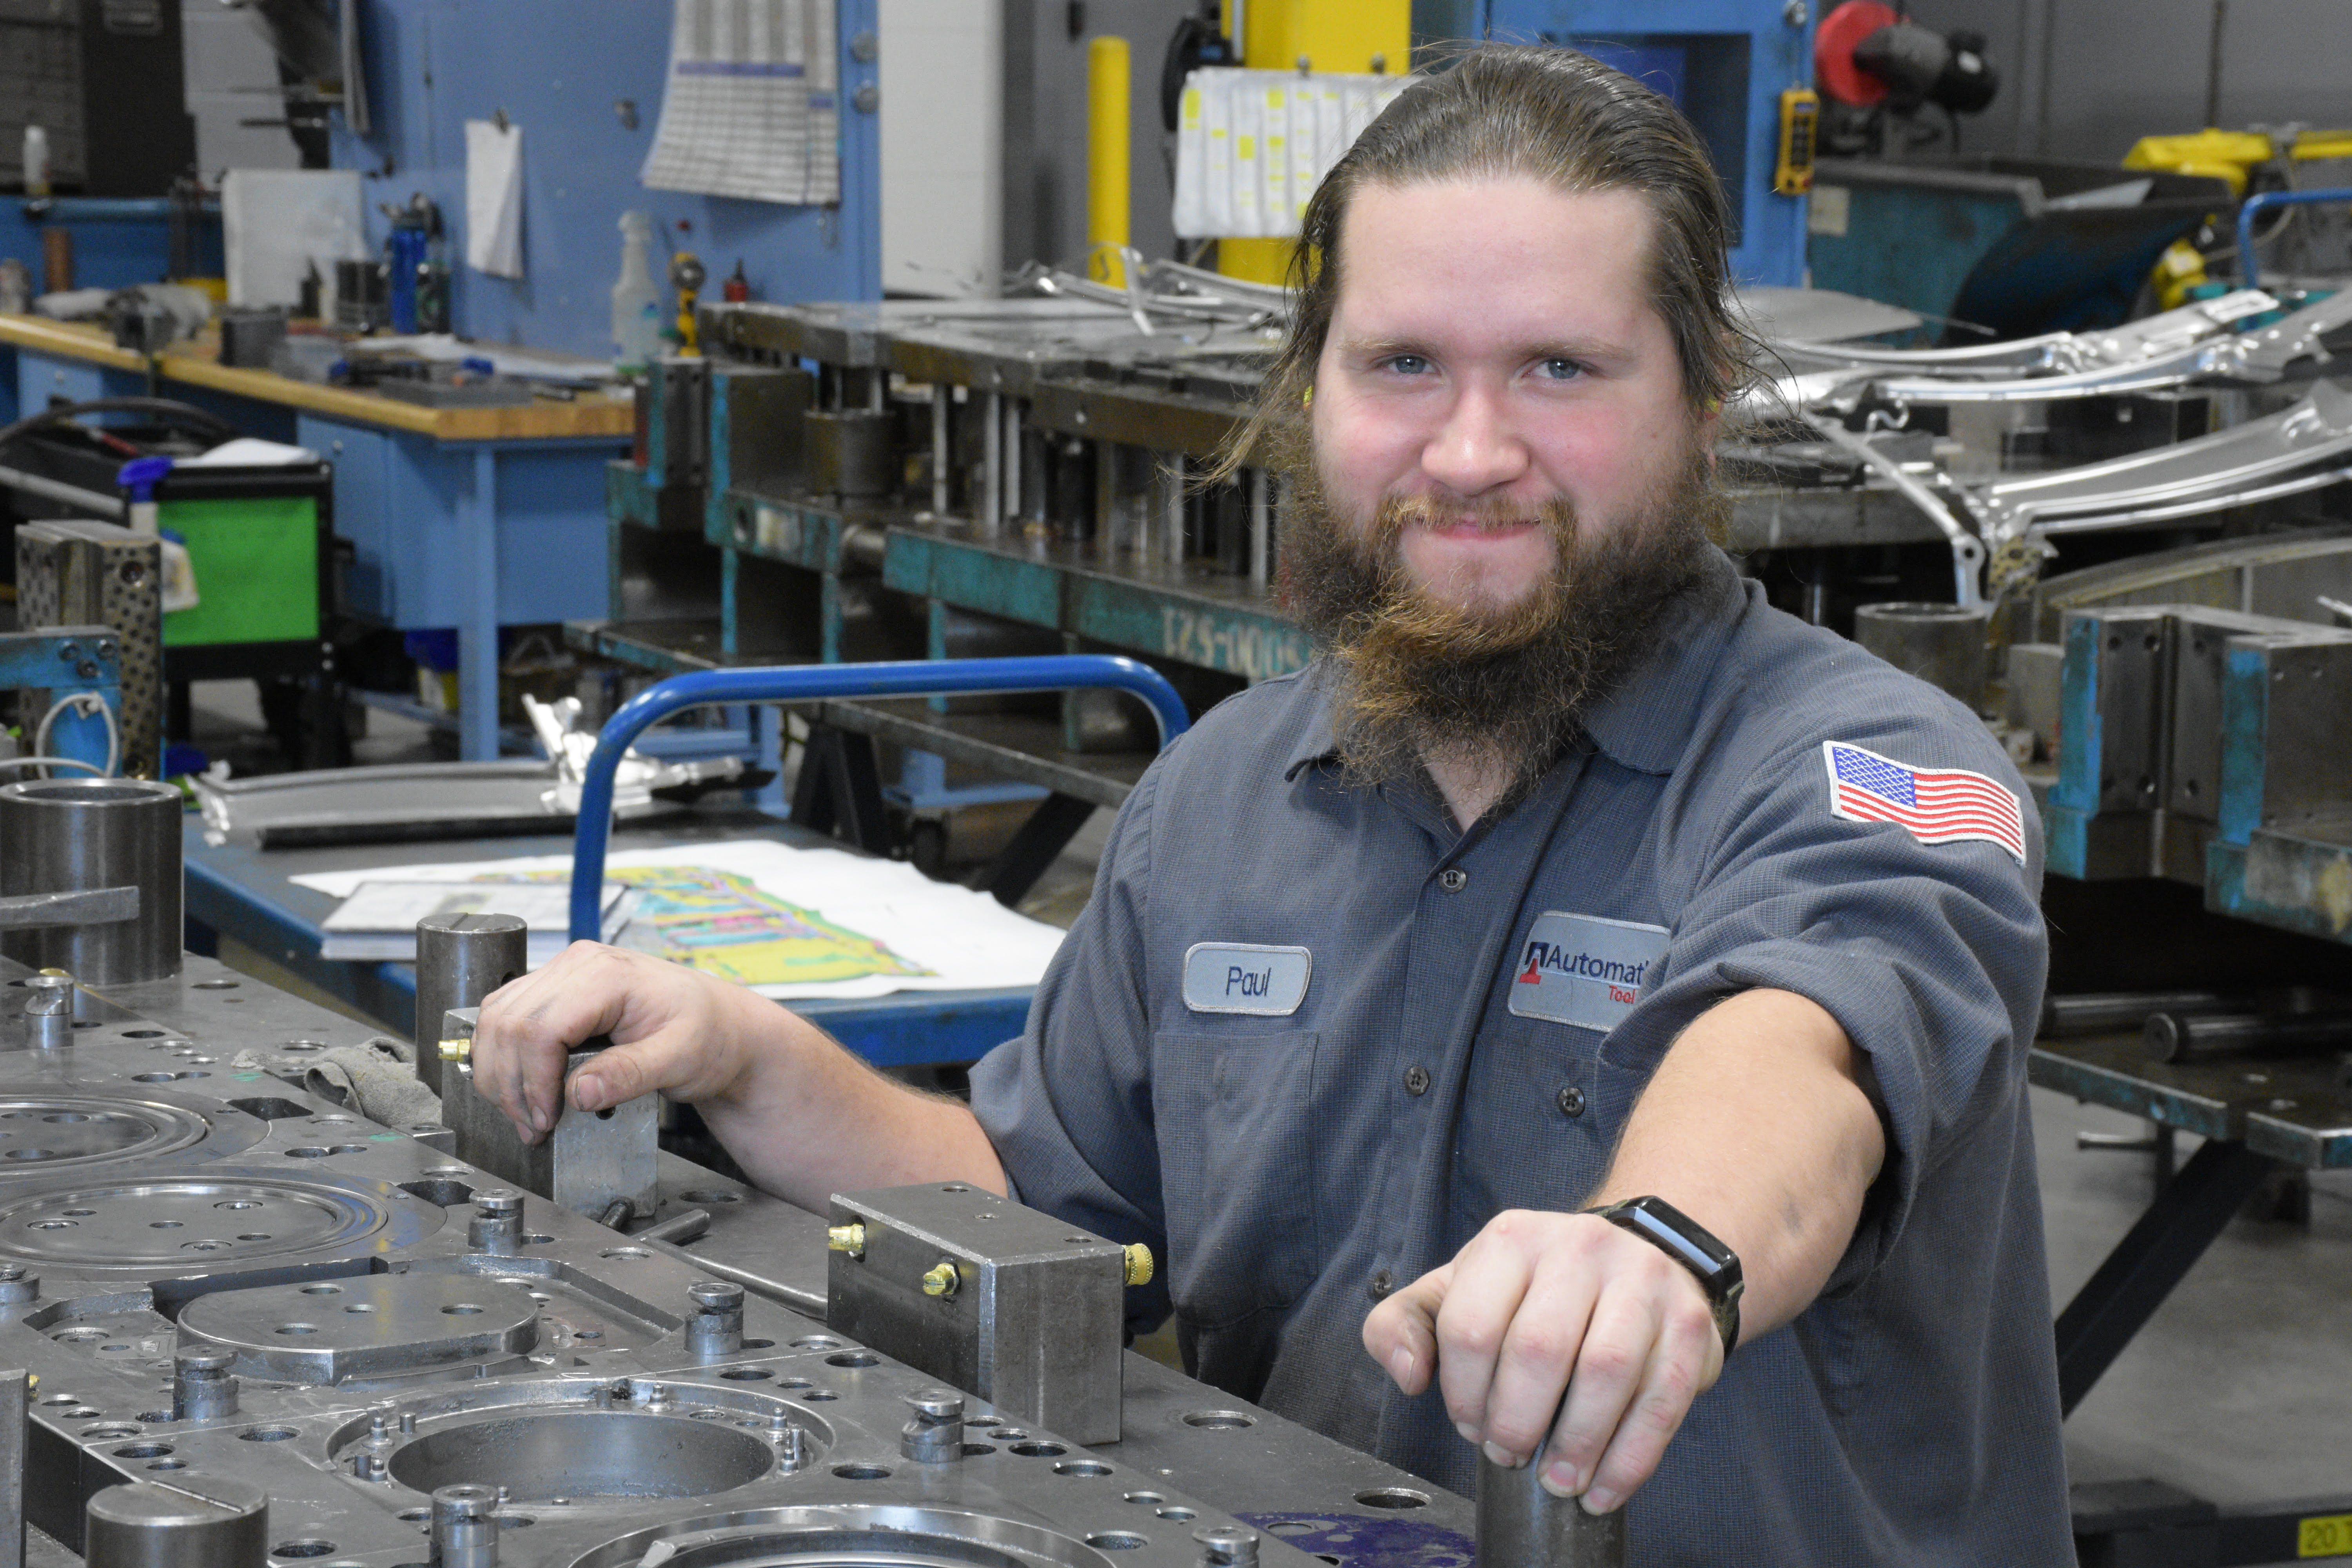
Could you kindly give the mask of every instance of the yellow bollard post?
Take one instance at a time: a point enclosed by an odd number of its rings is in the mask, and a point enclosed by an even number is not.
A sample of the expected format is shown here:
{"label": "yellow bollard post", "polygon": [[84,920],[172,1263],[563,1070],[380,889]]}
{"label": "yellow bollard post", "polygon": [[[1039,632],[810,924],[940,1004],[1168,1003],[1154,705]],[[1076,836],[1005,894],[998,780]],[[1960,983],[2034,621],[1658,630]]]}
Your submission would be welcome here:
{"label": "yellow bollard post", "polygon": [[1124,287],[1125,268],[1116,248],[1130,242],[1130,58],[1128,40],[1114,37],[1097,37],[1088,46],[1087,274],[1097,280]]}

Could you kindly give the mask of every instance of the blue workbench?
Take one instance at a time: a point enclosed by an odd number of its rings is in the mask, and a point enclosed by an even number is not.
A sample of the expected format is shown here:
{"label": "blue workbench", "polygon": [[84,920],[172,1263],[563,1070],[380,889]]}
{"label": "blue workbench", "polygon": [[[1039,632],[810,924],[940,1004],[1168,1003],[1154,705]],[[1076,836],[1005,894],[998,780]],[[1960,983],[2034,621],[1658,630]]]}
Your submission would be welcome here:
{"label": "blue workbench", "polygon": [[[184,827],[188,946],[210,953],[223,936],[236,941],[341,1001],[408,1036],[416,1000],[413,963],[332,962],[320,958],[320,924],[340,900],[288,880],[292,876],[355,868],[571,853],[571,834],[326,848],[266,850],[205,844],[198,817],[190,816]],[[969,1062],[1023,1030],[1032,988],[1014,987],[988,991],[908,992],[876,998],[800,1000],[789,1005],[870,1062],[882,1068]],[[755,837],[769,837],[796,847],[845,847],[753,811],[705,808],[663,819],[658,826],[616,829],[611,845],[614,851]]]}

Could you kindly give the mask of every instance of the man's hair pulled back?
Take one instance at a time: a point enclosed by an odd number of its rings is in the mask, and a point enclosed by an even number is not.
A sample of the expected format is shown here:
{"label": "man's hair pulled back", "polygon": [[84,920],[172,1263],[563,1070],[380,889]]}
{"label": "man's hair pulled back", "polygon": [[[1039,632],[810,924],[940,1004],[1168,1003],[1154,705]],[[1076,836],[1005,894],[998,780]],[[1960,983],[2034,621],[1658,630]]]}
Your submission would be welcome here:
{"label": "man's hair pulled back", "polygon": [[1303,439],[1303,409],[1326,340],[1347,263],[1342,240],[1344,219],[1357,192],[1370,184],[1399,186],[1447,180],[1529,178],[1570,194],[1629,189],[1644,198],[1654,220],[1648,270],[1650,298],[1676,344],[1685,395],[1695,416],[1718,408],[1747,377],[1750,339],[1733,316],[1727,295],[1727,210],[1724,192],[1700,136],[1669,100],[1625,74],[1577,51],[1546,45],[1475,45],[1401,94],[1330,170],[1307,205],[1292,271],[1292,327],[1285,347],[1265,381],[1260,409],[1228,459],[1231,467],[1258,458],[1261,442],[1279,451]]}

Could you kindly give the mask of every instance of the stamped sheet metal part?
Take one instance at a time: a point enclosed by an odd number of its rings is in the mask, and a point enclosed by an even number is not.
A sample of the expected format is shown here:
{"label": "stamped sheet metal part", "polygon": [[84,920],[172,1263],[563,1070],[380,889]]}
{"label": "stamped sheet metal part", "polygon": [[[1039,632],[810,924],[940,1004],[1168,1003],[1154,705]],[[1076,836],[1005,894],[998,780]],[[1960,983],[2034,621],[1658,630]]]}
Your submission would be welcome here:
{"label": "stamped sheet metal part", "polygon": [[2186,517],[2318,489],[2352,476],[2352,395],[2335,382],[2321,380],[2291,408],[2201,438],[2055,472],[2003,479],[1964,489],[1969,506],[1991,538],[2021,537],[2030,528],[2053,534]]}

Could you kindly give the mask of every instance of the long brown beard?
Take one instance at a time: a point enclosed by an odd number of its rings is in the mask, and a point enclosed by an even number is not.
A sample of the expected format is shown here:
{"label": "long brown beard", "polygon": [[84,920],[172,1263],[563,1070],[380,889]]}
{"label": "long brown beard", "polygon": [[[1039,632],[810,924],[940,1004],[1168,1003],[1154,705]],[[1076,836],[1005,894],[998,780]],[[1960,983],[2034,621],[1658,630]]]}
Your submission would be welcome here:
{"label": "long brown beard", "polygon": [[1338,677],[1333,727],[1350,779],[1366,784],[1397,780],[1433,759],[1456,762],[1505,784],[1500,803],[1507,806],[1541,777],[1580,728],[1582,717],[1655,646],[1666,607],[1698,581],[1708,542],[1728,509],[1697,443],[1676,474],[1639,513],[1596,539],[1586,539],[1564,497],[1533,510],[1473,508],[1457,510],[1494,526],[1538,521],[1552,537],[1557,565],[1534,594],[1505,611],[1468,608],[1426,592],[1405,575],[1399,549],[1403,530],[1431,514],[1423,499],[1384,500],[1366,541],[1330,508],[1311,456],[1295,442],[1283,463],[1281,584],[1288,609],[1329,654]]}

